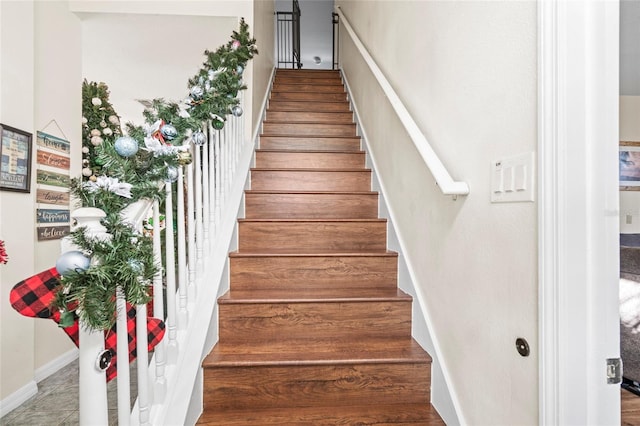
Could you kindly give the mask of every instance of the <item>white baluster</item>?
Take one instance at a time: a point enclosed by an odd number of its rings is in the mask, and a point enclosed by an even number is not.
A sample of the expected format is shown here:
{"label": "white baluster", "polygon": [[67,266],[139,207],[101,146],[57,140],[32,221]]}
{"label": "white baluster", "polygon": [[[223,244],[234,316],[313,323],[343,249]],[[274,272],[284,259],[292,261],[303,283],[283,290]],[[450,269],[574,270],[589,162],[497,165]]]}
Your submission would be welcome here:
{"label": "white baluster", "polygon": [[[156,200],[153,205],[153,245],[154,259],[156,264],[160,266],[153,280],[153,316],[163,321],[165,320],[164,309],[164,298],[162,263],[160,220],[159,202]],[[166,359],[166,337],[155,346],[155,377],[154,392],[156,403],[162,402],[166,396],[167,388],[167,383],[165,375]]]}
{"label": "white baluster", "polygon": [[197,260],[197,270],[199,274],[202,272],[203,266],[203,227],[202,220],[203,222],[202,205],[202,185],[201,146],[195,146],[195,200],[196,222],[196,238]]}
{"label": "white baluster", "polygon": [[179,296],[178,327],[185,330],[188,324],[187,299],[186,261],[186,253],[185,218],[184,211],[184,189],[183,168],[179,166],[178,170],[177,193],[177,230],[178,252],[178,286]]}
{"label": "white baluster", "polygon": [[148,380],[149,379],[148,366],[148,346],[147,323],[147,304],[136,305],[136,311],[137,369],[138,402],[139,416],[139,424],[144,426],[149,424],[150,410],[150,400]]}
{"label": "white baluster", "polygon": [[216,131],[216,135],[214,143],[215,153],[215,189],[216,193],[215,197],[216,225],[218,227],[221,220],[222,198],[222,183],[221,142],[221,136],[219,131]]}
{"label": "white baluster", "polygon": [[[205,144],[202,148],[202,218],[204,233],[204,244],[207,244],[210,240],[209,204],[209,159],[208,152]],[[206,128],[203,128],[204,133],[208,135],[209,144],[210,142],[210,136],[209,136]]]}
{"label": "white baluster", "polygon": [[[194,187],[194,161],[187,167],[187,220],[188,242],[188,262],[189,276],[188,299],[190,301],[195,301],[197,296],[196,279],[196,240],[195,219],[194,196],[195,198]],[[194,151],[197,150],[197,146],[196,146]]]}
{"label": "white baluster", "polygon": [[211,240],[213,244],[215,236],[219,232],[218,227],[217,215],[216,184],[217,186],[216,177],[216,171],[217,165],[215,149],[216,141],[218,138],[218,132],[216,132],[209,121],[209,143],[207,147],[209,151],[209,166],[211,171],[209,173],[209,221],[214,229],[212,233],[214,236]]}
{"label": "white baluster", "polygon": [[167,182],[165,186],[166,190],[165,207],[165,250],[166,284],[167,316],[166,325],[168,337],[167,350],[167,362],[174,365],[177,360],[178,349],[177,344],[176,307],[175,251],[173,222],[173,216],[172,185]]}
{"label": "white baluster", "polygon": [[124,292],[120,286],[116,292],[117,316],[117,358],[119,361],[117,364],[117,393],[118,415],[118,424],[125,426],[130,424],[131,411],[130,400],[130,384],[129,361],[129,343],[128,341],[127,310]]}

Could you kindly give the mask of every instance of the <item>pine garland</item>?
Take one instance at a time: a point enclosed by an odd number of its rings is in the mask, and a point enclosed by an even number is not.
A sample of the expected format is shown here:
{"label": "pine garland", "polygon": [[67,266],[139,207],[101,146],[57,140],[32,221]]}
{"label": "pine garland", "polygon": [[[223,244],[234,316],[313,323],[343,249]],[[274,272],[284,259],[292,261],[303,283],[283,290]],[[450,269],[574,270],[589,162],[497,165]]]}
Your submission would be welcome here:
{"label": "pine garland", "polygon": [[[234,31],[229,42],[213,52],[205,51],[206,59],[198,73],[188,81],[189,96],[178,103],[155,98],[143,113],[146,124],[142,127],[127,122],[127,136],[122,134],[119,118],[108,100],[109,91],[106,84],[83,81],[83,136],[84,167],[92,172],[82,169],[86,179],[72,179],[71,192],[87,207],[98,207],[108,215],[102,222],[111,238],[107,240],[93,239],[84,228],[75,230],[70,237],[83,253],[93,261],[86,271],[78,269],[65,272],[53,306],[61,311],[60,326],[68,326],[77,318],[90,330],[109,330],[116,321],[115,292],[120,286],[127,302],[134,305],[147,303],[150,299],[152,278],[162,267],[155,262],[152,240],[136,231],[131,225],[124,222],[120,214],[127,206],[142,199],[163,200],[162,181],[167,180],[172,168],[190,163],[188,141],[192,134],[199,131],[203,121],[212,120],[215,129],[223,128],[225,118],[239,103],[237,93],[246,88],[241,78],[247,63],[258,52],[255,45],[256,40],[250,37],[247,24],[241,19],[238,31]],[[122,137],[133,139],[141,148],[133,155],[126,157],[118,153],[117,142]]]}

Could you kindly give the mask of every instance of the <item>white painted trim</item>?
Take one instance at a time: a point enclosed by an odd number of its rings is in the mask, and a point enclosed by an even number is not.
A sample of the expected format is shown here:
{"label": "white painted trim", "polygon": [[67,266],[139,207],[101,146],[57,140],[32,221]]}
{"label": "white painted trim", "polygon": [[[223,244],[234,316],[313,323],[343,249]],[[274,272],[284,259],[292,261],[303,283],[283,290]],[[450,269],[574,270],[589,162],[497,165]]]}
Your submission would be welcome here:
{"label": "white painted trim", "polygon": [[35,380],[31,380],[25,385],[16,391],[6,397],[0,401],[0,418],[6,415],[12,411],[17,408],[29,399],[37,394],[38,388]]}
{"label": "white painted trim", "polygon": [[576,2],[569,0],[539,0],[538,5],[538,65],[539,254],[539,425],[583,424],[588,425],[620,424],[620,394],[618,385],[606,385],[605,360],[619,357],[618,282],[618,148],[619,2],[591,0]]}
{"label": "white painted trim", "polygon": [[369,68],[387,97],[390,104],[393,108],[413,142],[416,148],[435,179],[437,184],[444,195],[469,195],[469,185],[465,182],[454,181],[448,171],[435,152],[386,78],[365,47],[360,40],[339,6],[334,9],[339,15],[341,24],[344,26],[363,59]]}
{"label": "white painted trim", "polygon": [[39,368],[35,370],[34,375],[35,381],[38,383],[43,380],[47,378],[72,362],[78,358],[79,354],[78,348],[73,348],[56,358],[50,361]]}
{"label": "white painted trim", "polygon": [[[443,375],[447,394],[444,398],[437,398],[443,400],[449,399],[454,410],[447,409],[447,407],[433,405],[448,426],[468,424],[464,418],[458,398],[452,386],[452,381],[449,373],[436,336],[432,332],[433,329],[431,317],[422,292],[417,289],[414,283],[417,282],[413,266],[410,260],[407,256],[402,256],[407,268],[411,282],[406,284],[412,285],[417,303],[426,323],[433,350],[430,354],[435,363],[439,364],[441,374]],[[375,157],[369,148],[367,132],[359,119],[359,115],[358,108],[354,100],[346,74],[342,71],[342,76],[361,136],[366,146],[366,150],[371,161],[374,175],[377,168],[377,163]],[[406,248],[406,244],[401,234],[396,232],[394,227],[394,232],[400,247],[400,254],[407,252]],[[383,199],[387,199],[388,191],[385,186],[384,181],[378,178],[377,180],[379,184]],[[391,226],[395,221],[396,215],[392,206],[386,203]],[[437,401],[432,399],[432,403]]]}

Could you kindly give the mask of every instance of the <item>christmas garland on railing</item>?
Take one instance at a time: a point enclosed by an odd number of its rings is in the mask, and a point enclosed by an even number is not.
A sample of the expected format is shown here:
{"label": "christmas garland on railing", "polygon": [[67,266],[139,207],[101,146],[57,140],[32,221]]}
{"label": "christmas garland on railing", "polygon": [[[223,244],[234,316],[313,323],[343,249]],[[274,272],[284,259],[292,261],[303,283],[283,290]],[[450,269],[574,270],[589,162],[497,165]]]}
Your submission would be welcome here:
{"label": "christmas garland on railing", "polygon": [[191,163],[189,144],[203,145],[207,139],[201,128],[203,122],[210,121],[215,129],[223,129],[227,115],[241,116],[243,112],[237,97],[239,91],[246,89],[242,77],[247,62],[257,54],[256,40],[250,37],[247,24],[242,18],[238,31],[234,31],[229,42],[213,52],[205,51],[206,59],[198,73],[188,81],[189,96],[178,103],[155,98],[143,112],[146,124],[142,127],[127,123],[127,135],[122,135],[119,118],[108,101],[108,87],[103,83],[89,83],[85,81],[83,85],[83,179],[73,179],[71,191],[82,203],[83,207],[98,207],[108,215],[102,222],[110,238],[96,239],[83,227],[71,232],[71,239],[80,250],[63,253],[55,265],[63,278],[53,306],[61,312],[60,326],[67,327],[78,317],[82,324],[92,330],[106,330],[112,327],[116,318],[115,293],[120,286],[127,302],[134,305],[147,303],[151,299],[150,292],[152,280],[160,267],[155,261],[150,237],[142,235],[121,217],[122,209],[141,199],[162,200],[164,195],[161,182],[174,182],[178,176],[177,167]]}

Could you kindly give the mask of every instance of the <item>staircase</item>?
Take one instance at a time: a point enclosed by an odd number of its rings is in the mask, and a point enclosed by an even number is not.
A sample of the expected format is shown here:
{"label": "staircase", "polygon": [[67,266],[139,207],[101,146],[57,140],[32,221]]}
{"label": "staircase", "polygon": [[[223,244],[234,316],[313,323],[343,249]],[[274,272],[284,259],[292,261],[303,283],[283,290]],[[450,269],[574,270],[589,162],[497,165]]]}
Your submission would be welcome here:
{"label": "staircase", "polygon": [[378,194],[371,191],[371,171],[365,168],[365,159],[339,71],[278,70],[251,175],[251,189],[245,192],[245,217],[238,222],[239,249],[230,254],[230,291],[219,298],[219,341],[204,361],[204,412],[198,424],[217,425],[293,425],[444,424],[430,403],[430,357],[411,337],[412,298],[397,288],[397,253],[386,251],[386,220],[377,218]]}

